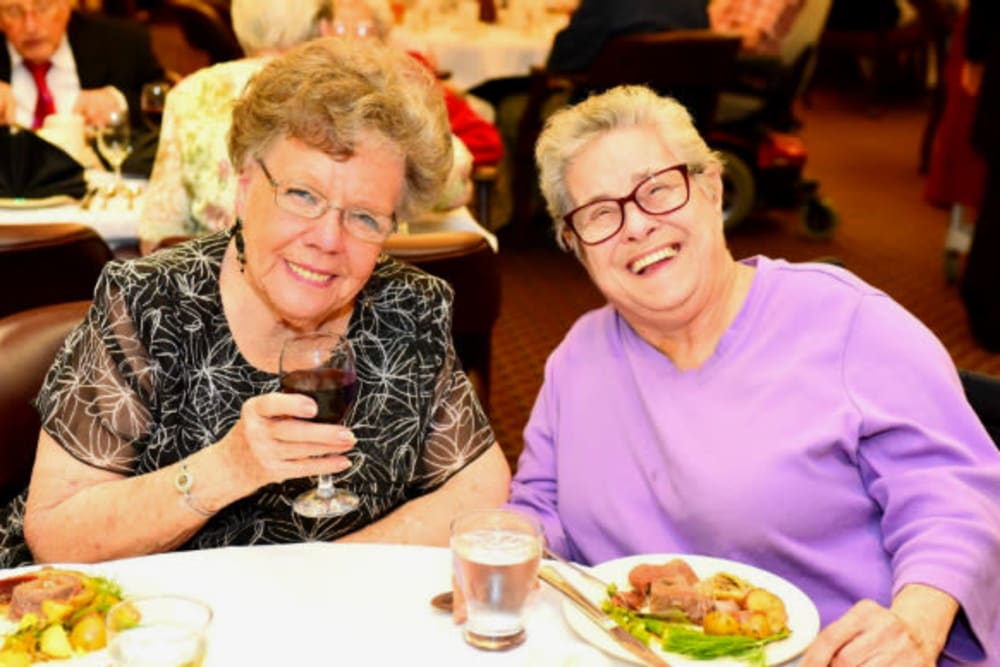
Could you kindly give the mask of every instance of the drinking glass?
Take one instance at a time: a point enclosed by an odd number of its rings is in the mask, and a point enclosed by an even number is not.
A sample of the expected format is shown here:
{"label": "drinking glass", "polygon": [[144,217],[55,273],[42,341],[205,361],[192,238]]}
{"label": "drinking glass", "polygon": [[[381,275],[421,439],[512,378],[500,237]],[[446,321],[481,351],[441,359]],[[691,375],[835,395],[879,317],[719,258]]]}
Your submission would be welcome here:
{"label": "drinking glass", "polygon": [[148,596],[128,598],[110,609],[107,616],[108,650],[114,667],[201,667],[206,653],[206,633],[212,618],[212,611],[209,605],[195,598],[180,596]]}
{"label": "drinking glass", "polygon": [[154,132],[158,132],[161,124],[167,94],[170,89],[170,84],[163,81],[157,81],[144,84],[141,90],[140,99],[140,110],[149,129]]}
{"label": "drinking glass", "polygon": [[[357,392],[355,359],[350,343],[344,336],[324,333],[313,333],[292,337],[284,342],[278,367],[282,392],[304,394],[313,398],[319,407],[314,421],[341,424],[352,406]],[[351,491],[334,486],[333,475],[320,475],[316,488],[302,494],[294,501],[293,508],[297,513],[311,517],[326,517],[342,515],[356,509],[360,499]]]}
{"label": "drinking glass", "polygon": [[504,650],[523,643],[526,635],[523,623],[523,609],[529,594],[534,587],[543,549],[542,531],[537,521],[530,517],[510,510],[491,509],[473,512],[456,518],[451,525],[451,546],[455,579],[466,601],[467,611],[464,634],[466,641],[474,647],[487,650]]}
{"label": "drinking glass", "polygon": [[114,111],[109,115],[107,123],[97,129],[97,145],[101,154],[114,170],[114,179],[111,194],[123,191],[121,168],[123,163],[131,151],[131,132],[127,112],[121,111]]}

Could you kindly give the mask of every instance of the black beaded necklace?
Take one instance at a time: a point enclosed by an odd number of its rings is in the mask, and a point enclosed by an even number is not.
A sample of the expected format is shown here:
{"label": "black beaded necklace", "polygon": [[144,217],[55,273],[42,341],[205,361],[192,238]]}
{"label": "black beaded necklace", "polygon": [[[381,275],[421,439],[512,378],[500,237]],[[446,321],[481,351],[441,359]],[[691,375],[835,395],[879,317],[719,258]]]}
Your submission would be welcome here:
{"label": "black beaded necklace", "polygon": [[245,241],[242,232],[242,222],[240,218],[237,218],[229,233],[229,237],[235,240],[235,244],[237,252],[237,260],[239,264],[241,273],[244,273],[246,263],[245,248]]}

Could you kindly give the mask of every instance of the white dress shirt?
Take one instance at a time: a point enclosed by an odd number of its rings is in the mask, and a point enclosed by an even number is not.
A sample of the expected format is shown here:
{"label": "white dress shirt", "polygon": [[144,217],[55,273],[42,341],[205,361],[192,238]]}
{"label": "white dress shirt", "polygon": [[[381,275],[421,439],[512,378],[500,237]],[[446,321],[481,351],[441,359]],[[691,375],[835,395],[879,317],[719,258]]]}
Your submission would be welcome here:
{"label": "white dress shirt", "polygon": [[[51,58],[52,65],[46,76],[46,81],[53,98],[56,112],[61,113],[71,112],[81,89],[75,61],[67,38],[64,34],[63,39]],[[32,126],[37,99],[37,89],[32,75],[24,65],[24,60],[8,40],[7,47],[11,64],[11,87],[16,103],[15,122],[28,128]]]}

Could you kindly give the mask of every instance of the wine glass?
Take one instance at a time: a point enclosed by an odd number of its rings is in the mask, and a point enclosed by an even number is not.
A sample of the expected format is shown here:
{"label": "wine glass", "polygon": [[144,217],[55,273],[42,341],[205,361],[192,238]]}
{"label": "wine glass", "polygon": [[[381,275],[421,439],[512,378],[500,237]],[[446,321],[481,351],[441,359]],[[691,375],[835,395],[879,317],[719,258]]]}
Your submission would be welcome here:
{"label": "wine glass", "polygon": [[109,114],[107,122],[97,130],[97,145],[102,156],[112,167],[114,171],[114,181],[109,194],[113,195],[123,190],[121,168],[124,161],[132,150],[131,139],[131,131],[127,111],[114,111]]}
{"label": "wine glass", "polygon": [[161,125],[166,98],[170,88],[170,84],[163,81],[157,81],[144,84],[141,89],[140,100],[140,110],[149,129],[154,132],[158,132]]}
{"label": "wine glass", "polygon": [[[314,421],[341,424],[353,404],[357,390],[355,360],[349,341],[344,336],[324,333],[312,333],[292,337],[283,343],[279,363],[279,373],[282,392],[299,393],[312,397],[317,403],[318,411]],[[336,516],[356,510],[360,499],[349,490],[335,487],[332,475],[320,475],[317,487],[300,495],[292,506],[297,513],[311,517],[325,517]]]}

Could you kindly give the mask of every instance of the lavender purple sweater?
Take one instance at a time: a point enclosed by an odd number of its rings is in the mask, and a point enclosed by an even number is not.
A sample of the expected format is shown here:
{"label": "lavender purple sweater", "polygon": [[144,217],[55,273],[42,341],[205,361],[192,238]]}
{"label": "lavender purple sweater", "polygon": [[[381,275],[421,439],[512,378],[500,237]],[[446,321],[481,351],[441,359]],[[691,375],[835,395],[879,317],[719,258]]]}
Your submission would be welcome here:
{"label": "lavender purple sweater", "polygon": [[587,564],[634,554],[672,552],[719,556],[763,567],[794,582],[816,602],[825,626],[864,597],[886,604],[906,583],[925,583],[950,593],[963,609],[949,639],[942,666],[981,660],[1000,666],[1000,454],[966,402],[952,361],[932,333],[890,298],[842,269],[821,264],[792,264],[760,257],[746,261],[757,269],[748,298],[711,358],[698,370],[682,372],[638,335],[610,306],[583,315],[547,361],[544,382],[525,432],[525,446],[512,487],[511,506],[539,516],[552,549]]}

